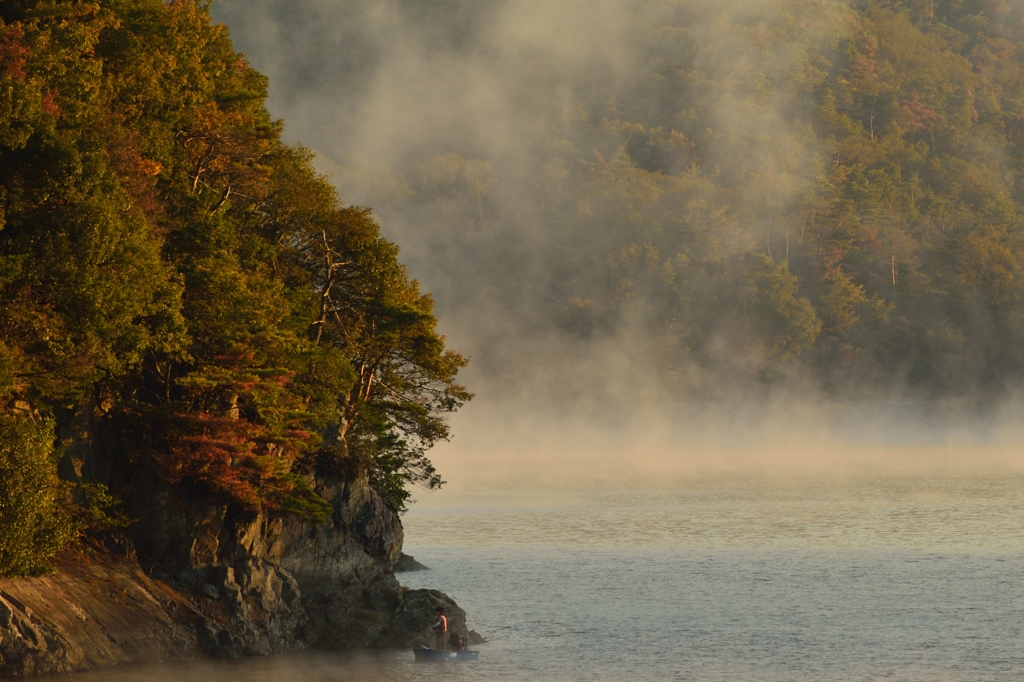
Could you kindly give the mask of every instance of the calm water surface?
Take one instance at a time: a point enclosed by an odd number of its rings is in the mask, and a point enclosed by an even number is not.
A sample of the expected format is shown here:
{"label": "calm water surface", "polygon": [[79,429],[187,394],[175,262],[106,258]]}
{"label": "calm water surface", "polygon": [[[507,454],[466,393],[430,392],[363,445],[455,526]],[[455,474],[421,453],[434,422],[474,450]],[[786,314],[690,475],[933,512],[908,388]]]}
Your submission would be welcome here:
{"label": "calm water surface", "polygon": [[425,496],[405,518],[408,551],[432,570],[399,575],[404,585],[445,590],[469,612],[471,626],[489,638],[478,663],[415,665],[409,652],[332,655],[311,654],[208,664],[178,664],[76,675],[76,680],[252,680],[388,680],[742,680],[746,681],[873,680],[935,681],[1024,680],[1024,474],[1012,473],[779,478],[723,476],[641,485],[625,489],[597,486],[575,490],[447,492]]}

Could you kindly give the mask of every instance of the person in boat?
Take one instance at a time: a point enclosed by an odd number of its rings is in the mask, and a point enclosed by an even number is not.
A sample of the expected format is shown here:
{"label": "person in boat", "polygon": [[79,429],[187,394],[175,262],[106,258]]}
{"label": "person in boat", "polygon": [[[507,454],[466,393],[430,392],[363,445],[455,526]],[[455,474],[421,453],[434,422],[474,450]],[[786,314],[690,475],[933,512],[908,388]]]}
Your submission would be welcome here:
{"label": "person in boat", "polygon": [[437,619],[432,629],[435,633],[435,648],[441,650],[446,649],[446,636],[448,628],[447,618],[442,607],[437,607],[435,611],[437,615]]}
{"label": "person in boat", "polygon": [[448,649],[458,651],[467,650],[467,639],[453,630],[450,634],[448,641]]}

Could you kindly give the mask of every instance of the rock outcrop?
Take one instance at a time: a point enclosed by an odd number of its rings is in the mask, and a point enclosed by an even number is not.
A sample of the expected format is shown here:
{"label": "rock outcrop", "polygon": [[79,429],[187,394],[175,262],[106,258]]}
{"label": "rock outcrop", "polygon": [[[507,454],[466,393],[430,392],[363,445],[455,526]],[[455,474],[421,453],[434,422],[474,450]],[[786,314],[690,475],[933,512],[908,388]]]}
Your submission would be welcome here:
{"label": "rock outcrop", "polygon": [[466,623],[466,614],[450,597],[436,590],[420,589],[406,592],[399,608],[394,616],[390,630],[378,643],[383,646],[434,646],[434,634],[432,630],[436,618],[435,611],[437,607],[443,608],[448,621],[449,631],[467,635],[470,631]]}
{"label": "rock outcrop", "polygon": [[396,564],[394,570],[396,573],[403,572],[409,572],[429,570],[429,568],[419,562],[413,557],[403,553]]}
{"label": "rock outcrop", "polygon": [[334,513],[326,523],[314,526],[292,520],[285,524],[279,540],[281,566],[295,576],[300,588],[307,620],[301,631],[303,641],[316,648],[345,648],[369,646],[375,643],[401,605],[401,590],[392,570],[400,555],[404,534],[399,518],[363,480],[319,482],[317,492],[331,503]]}
{"label": "rock outcrop", "polygon": [[431,643],[435,606],[444,606],[454,629],[468,634],[464,613],[449,597],[433,590],[404,590],[393,573],[402,551],[403,529],[399,518],[370,487],[366,478],[320,480],[315,483],[317,491],[332,504],[333,512],[326,522],[314,526],[301,520],[242,514],[224,506],[190,503],[177,498],[156,472],[142,472],[134,481],[133,494],[125,501],[129,514],[139,520],[131,529],[139,561],[101,553],[86,561],[64,561],[53,576],[0,581],[0,677],[63,672],[134,662],[154,662],[206,655],[223,656],[261,655],[309,648],[400,647]]}
{"label": "rock outcrop", "polygon": [[65,558],[56,574],[36,578],[0,579],[0,676],[6,677],[67,672],[75,670],[143,661],[159,661],[194,657],[202,651],[198,636],[210,619],[191,603],[167,587],[146,577],[137,564],[121,557],[102,556]]}

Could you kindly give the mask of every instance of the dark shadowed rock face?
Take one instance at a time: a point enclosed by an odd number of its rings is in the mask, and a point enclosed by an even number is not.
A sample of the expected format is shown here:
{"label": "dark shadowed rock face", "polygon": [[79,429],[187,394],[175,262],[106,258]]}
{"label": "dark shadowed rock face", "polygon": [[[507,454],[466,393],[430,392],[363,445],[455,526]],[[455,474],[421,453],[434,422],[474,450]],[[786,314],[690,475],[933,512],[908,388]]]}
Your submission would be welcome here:
{"label": "dark shadowed rock face", "polygon": [[66,562],[54,576],[0,581],[0,677],[62,672],[134,662],[153,662],[207,655],[224,656],[260,655],[310,648],[398,647],[433,644],[434,607],[444,607],[454,631],[474,635],[465,625],[465,613],[444,594],[430,590],[405,591],[393,574],[401,555],[403,531],[400,519],[362,479],[317,481],[317,490],[334,507],[330,519],[316,526],[293,519],[240,514],[224,506],[183,502],[154,473],[139,477],[127,510],[138,521],[132,528],[140,563],[110,554],[83,562]]}
{"label": "dark shadowed rock face", "polygon": [[296,580],[280,563],[283,521],[260,515],[246,515],[222,505],[187,503],[177,498],[154,471],[148,476],[141,476],[135,494],[127,502],[129,514],[140,521],[131,528],[141,564],[152,575],[193,599],[211,618],[198,629],[199,642],[206,652],[221,656],[255,655],[303,649],[305,644],[295,636],[305,619],[301,604],[301,592]]}
{"label": "dark shadowed rock face", "polygon": [[364,477],[355,480],[329,479],[315,481],[316,489],[334,508],[326,522],[315,526],[296,519],[270,519],[263,515],[243,515],[224,506],[185,503],[178,499],[155,471],[138,483],[128,511],[140,521],[133,529],[140,560],[153,574],[196,596],[228,623],[219,634],[200,637],[204,648],[214,654],[232,656],[295,650],[308,645],[324,649],[373,646],[401,604],[401,591],[392,571],[401,553],[404,532],[398,515],[386,506]]}
{"label": "dark shadowed rock face", "polygon": [[400,587],[393,574],[393,567],[401,553],[403,531],[399,517],[385,505],[363,478],[353,482],[336,481],[320,482],[316,490],[335,507],[332,517],[325,523],[314,527],[295,521],[286,524],[280,538],[281,566],[293,574],[298,582],[307,619],[300,631],[303,641],[316,648],[348,648],[374,645],[402,603]]}
{"label": "dark shadowed rock face", "polygon": [[376,646],[410,646],[426,641],[421,621],[429,620],[425,632],[429,636],[436,605],[452,609],[456,623],[465,630],[465,613],[446,596],[436,591],[431,599],[422,598],[421,591],[409,592],[401,587],[393,574],[402,556],[403,530],[399,516],[387,507],[364,480],[318,482],[317,491],[334,506],[334,514],[327,522],[314,527],[294,520],[285,523],[277,538],[280,565],[296,578],[306,619],[298,631],[298,638],[312,648],[331,649]]}

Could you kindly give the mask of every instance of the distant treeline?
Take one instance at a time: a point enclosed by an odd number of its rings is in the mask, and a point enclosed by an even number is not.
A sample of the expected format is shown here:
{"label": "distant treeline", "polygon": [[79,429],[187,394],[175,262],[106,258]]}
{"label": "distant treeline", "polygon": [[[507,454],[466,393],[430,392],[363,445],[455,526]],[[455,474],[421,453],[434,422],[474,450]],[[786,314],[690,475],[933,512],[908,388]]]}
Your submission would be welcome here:
{"label": "distant treeline", "polygon": [[233,50],[226,28],[212,23],[204,2],[149,0],[62,1],[4,0],[0,5],[0,576],[44,571],[47,558],[84,530],[125,522],[106,510],[115,502],[70,452],[100,447],[109,466],[103,477],[115,494],[126,488],[139,467],[156,467],[184,498],[235,505],[242,510],[322,519],[330,508],[308,483],[315,472],[368,476],[392,508],[403,509],[411,482],[433,487],[442,481],[423,453],[449,433],[443,417],[471,397],[454,379],[466,362],[435,331],[432,303],[397,261],[397,247],[381,237],[369,210],[347,206],[310,167],[310,152],[281,143],[280,126],[264,109],[267,81]]}
{"label": "distant treeline", "polygon": [[[385,164],[358,154],[339,159],[342,193],[366,198],[381,214],[423,227],[436,257],[458,279],[505,294],[494,299],[515,306],[515,291],[530,285],[516,270],[521,263],[541,261],[544,296],[531,302],[569,338],[613,337],[625,325],[638,325],[652,341],[655,364],[675,388],[690,395],[716,396],[733,389],[797,384],[847,399],[883,395],[931,399],[1003,395],[1024,380],[1024,184],[1024,6],[1004,0],[885,0],[851,3],[823,0],[719,3],[647,0],[625,3],[633,20],[620,30],[640,66],[625,74],[597,65],[574,82],[573,97],[555,108],[530,109],[518,167],[454,143],[450,152]],[[555,99],[524,91],[518,101]]]}

